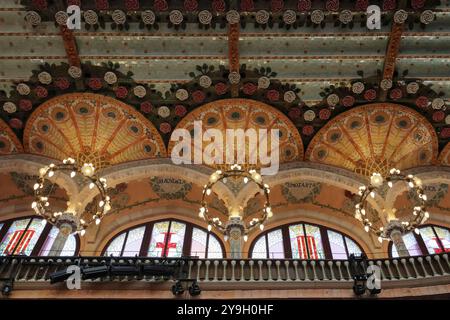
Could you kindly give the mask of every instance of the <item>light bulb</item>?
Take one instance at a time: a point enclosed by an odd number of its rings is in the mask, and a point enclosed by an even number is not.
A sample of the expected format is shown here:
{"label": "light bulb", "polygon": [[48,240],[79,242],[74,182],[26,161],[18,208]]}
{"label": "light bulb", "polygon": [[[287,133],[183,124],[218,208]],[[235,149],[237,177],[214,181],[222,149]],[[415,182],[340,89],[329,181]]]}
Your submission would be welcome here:
{"label": "light bulb", "polygon": [[360,210],[361,214],[364,215],[366,214],[366,210],[364,208]]}
{"label": "light bulb", "polygon": [[208,195],[208,197],[211,193],[212,192],[210,188],[209,187],[206,191],[206,195]]}
{"label": "light bulb", "polygon": [[105,213],[111,210],[111,205],[108,203],[106,203],[104,209]]}
{"label": "light bulb", "polygon": [[421,234],[420,233],[420,230],[417,228],[414,230],[417,235]]}
{"label": "light bulb", "polygon": [[425,201],[427,201],[427,197],[424,193],[422,196],[422,199]]}
{"label": "light bulb", "polygon": [[89,185],[89,189],[93,189],[95,186],[95,185],[92,181]]}
{"label": "light bulb", "polygon": [[391,180],[390,182],[389,180],[388,185],[391,189],[393,185],[392,181]]}
{"label": "light bulb", "polygon": [[245,178],[243,179],[245,184],[248,183],[248,178],[247,177],[243,177]]}
{"label": "light bulb", "polygon": [[218,179],[218,175],[215,173],[213,173],[210,177],[209,181],[212,183],[215,183]]}
{"label": "light bulb", "polygon": [[271,218],[273,215],[273,211],[272,213],[271,207],[267,207],[266,210],[266,212],[269,218]]}
{"label": "light bulb", "polygon": [[41,225],[44,226],[45,226],[47,222],[44,218],[41,222]]}
{"label": "light bulb", "polygon": [[253,177],[256,182],[260,182],[261,180],[261,176],[260,174],[255,172],[253,175]]}
{"label": "light bulb", "polygon": [[422,186],[422,180],[420,178],[416,177],[413,178],[413,179],[417,186],[418,185],[419,187]]}
{"label": "light bulb", "polygon": [[105,203],[102,199],[99,203],[99,206],[102,207],[103,207]]}
{"label": "light bulb", "polygon": [[210,231],[212,230],[212,226],[210,225],[209,224],[207,228],[209,232]]}
{"label": "light bulb", "polygon": [[101,221],[100,218],[97,218],[95,221],[96,225],[99,225]]}
{"label": "light bulb", "polygon": [[199,216],[200,218],[204,218],[204,213],[201,211],[199,211]]}
{"label": "light bulb", "polygon": [[84,225],[85,224],[85,220],[84,219],[80,219],[80,223]]}
{"label": "light bulb", "polygon": [[378,237],[378,240],[381,244],[383,240],[382,237]]}
{"label": "light bulb", "polygon": [[243,238],[245,243],[246,242],[248,241],[248,236],[246,235],[245,234]]}
{"label": "light bulb", "polygon": [[262,224],[260,224],[260,230],[263,231],[264,229],[264,225]]}
{"label": "light bulb", "polygon": [[378,173],[373,173],[370,179],[371,183],[374,187],[379,187],[383,184],[383,180],[382,176]]}
{"label": "light bulb", "polygon": [[35,191],[36,190],[38,189],[40,185],[37,183],[35,183],[33,187]]}
{"label": "light bulb", "polygon": [[408,184],[409,187],[412,188],[414,187],[414,184],[411,180]]}
{"label": "light bulb", "polygon": [[49,177],[52,177],[54,175],[54,171],[49,171],[48,174]]}
{"label": "light bulb", "polygon": [[83,229],[82,231],[81,229],[80,235],[83,236],[84,236],[86,232],[87,231]]}
{"label": "light bulb", "polygon": [[73,170],[70,175],[71,178],[74,178],[76,174],[75,170],[74,172]]}
{"label": "light bulb", "polygon": [[429,218],[429,212],[427,211],[426,210],[424,214],[426,218]]}
{"label": "light bulb", "polygon": [[370,196],[373,198],[375,198],[375,193],[373,190],[371,193],[370,191]]}
{"label": "light bulb", "polygon": [[47,170],[46,168],[40,168],[39,171],[39,173],[41,177],[44,176]]}
{"label": "light bulb", "polygon": [[228,241],[228,236],[226,235],[224,235],[224,240],[227,241]]}
{"label": "light bulb", "polygon": [[86,163],[82,165],[81,171],[85,176],[90,177],[94,174],[95,169],[93,165],[90,163]]}
{"label": "light bulb", "polygon": [[367,225],[366,224],[364,228],[366,232],[369,232],[369,226]]}

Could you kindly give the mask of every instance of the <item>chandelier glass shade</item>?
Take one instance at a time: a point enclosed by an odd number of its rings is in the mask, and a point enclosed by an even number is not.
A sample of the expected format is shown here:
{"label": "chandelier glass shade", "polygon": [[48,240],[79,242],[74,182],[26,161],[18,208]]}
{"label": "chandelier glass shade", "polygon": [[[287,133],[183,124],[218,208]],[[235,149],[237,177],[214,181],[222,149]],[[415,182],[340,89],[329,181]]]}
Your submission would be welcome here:
{"label": "chandelier glass shade", "polygon": [[355,206],[355,218],[362,222],[366,232],[372,232],[377,235],[380,242],[384,240],[390,240],[389,229],[384,227],[375,228],[373,222],[369,216],[368,211],[368,198],[375,198],[376,194],[385,189],[389,190],[397,183],[405,183],[410,191],[416,196],[411,197],[414,202],[411,214],[406,221],[400,221],[402,232],[405,233],[414,230],[417,234],[419,231],[418,226],[424,223],[429,217],[429,213],[427,210],[427,197],[425,193],[420,179],[410,174],[406,175],[402,174],[400,170],[394,168],[389,171],[389,174],[385,177],[378,173],[373,173],[370,179],[370,184],[366,186],[361,186],[359,189],[357,202]]}
{"label": "chandelier glass shade", "polygon": [[[246,241],[248,237],[247,234],[252,230],[259,226],[261,232],[264,228],[264,224],[266,220],[272,217],[273,213],[271,208],[269,196],[270,190],[269,186],[265,184],[260,173],[253,169],[247,171],[242,169],[240,165],[235,164],[231,166],[231,169],[226,171],[218,170],[211,174],[209,181],[203,188],[201,206],[199,213],[199,217],[203,218],[208,224],[208,229],[210,232],[213,227],[224,233],[227,238],[228,234],[228,226],[232,224],[235,225],[238,219],[244,234],[244,240]],[[231,212],[229,216],[230,220],[226,222],[221,221],[220,217],[211,217],[208,208],[207,197],[211,195],[213,186],[219,182],[226,183],[227,178],[243,179],[244,184],[251,182],[255,183],[264,197],[264,206],[259,218],[254,218],[247,223],[243,221],[242,213],[238,212],[237,213]]]}
{"label": "chandelier glass shade", "polygon": [[[97,225],[100,224],[101,220],[111,209],[111,200],[107,190],[107,184],[105,178],[98,177],[95,171],[95,167],[89,163],[79,166],[73,158],[68,158],[63,160],[60,164],[52,164],[39,169],[39,177],[33,186],[34,192],[34,200],[31,206],[35,210],[36,214],[42,217],[51,224],[59,228],[59,230],[67,235],[76,232],[83,236],[88,226],[94,223]],[[100,198],[98,205],[99,210],[90,219],[82,219],[73,208],[69,208],[64,212],[54,212],[49,209],[50,204],[49,202],[50,194],[44,194],[45,190],[44,185],[58,172],[70,172],[70,176],[73,180],[77,175],[80,175],[89,182],[89,189],[97,188]]]}

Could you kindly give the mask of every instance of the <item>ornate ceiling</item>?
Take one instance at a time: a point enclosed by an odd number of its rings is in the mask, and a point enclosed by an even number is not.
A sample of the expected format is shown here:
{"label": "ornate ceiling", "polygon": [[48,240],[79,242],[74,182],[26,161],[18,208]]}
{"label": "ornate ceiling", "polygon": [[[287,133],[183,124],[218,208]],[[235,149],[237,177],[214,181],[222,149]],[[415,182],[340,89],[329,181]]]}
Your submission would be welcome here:
{"label": "ornate ceiling", "polygon": [[4,121],[0,119],[0,155],[4,155],[18,153],[23,151],[22,146],[20,142],[17,138],[14,133],[8,125]]}
{"label": "ornate ceiling", "polygon": [[382,172],[393,167],[401,169],[406,169],[414,167],[433,164],[437,157],[437,139],[435,131],[425,118],[414,111],[403,106],[385,103],[386,104],[371,104],[359,107],[341,114],[333,119],[318,132],[311,142],[306,153],[306,159],[342,167],[349,169],[367,176],[374,172]]}
{"label": "ornate ceiling", "polygon": [[85,93],[87,94],[69,94],[54,98],[48,101],[35,110],[28,120],[24,133],[24,144],[26,152],[42,155],[61,160],[68,157],[76,157],[82,163],[93,163],[97,168],[119,163],[146,158],[154,158],[166,155],[164,143],[155,127],[146,119],[131,107],[114,99],[99,95]]}
{"label": "ornate ceiling", "polygon": [[[201,121],[203,130],[210,129],[217,129],[224,133],[223,140],[225,146],[226,135],[225,134],[226,129],[255,129],[256,134],[261,129],[278,129],[279,133],[280,163],[303,160],[303,146],[301,138],[296,128],[286,116],[276,109],[263,103],[252,100],[244,99],[227,99],[209,103],[197,109],[189,114],[178,124],[177,128],[183,128],[188,130],[193,137],[194,121]],[[245,152],[247,163],[249,158],[257,152],[257,145],[249,145],[248,139]],[[168,153],[170,156],[175,142],[171,141],[169,144]],[[269,137],[267,142],[268,150],[271,151],[270,131],[268,133]],[[212,142],[204,142],[200,152],[204,153],[204,148]],[[195,146],[192,140],[192,159],[194,159]],[[222,159],[226,159],[226,152],[224,149]]]}
{"label": "ornate ceiling", "polygon": [[[448,1],[372,1],[382,8],[381,30],[367,30],[365,12],[368,1],[304,1],[300,0],[244,1],[177,1],[126,1],[118,0],[90,1],[4,0],[0,6],[0,118],[0,154],[23,152],[20,141],[25,151],[59,159],[69,155],[92,159],[101,165],[114,164],[133,160],[166,156],[171,134],[175,128],[187,127],[195,117],[209,122],[210,115],[219,115],[212,127],[223,128],[247,123],[255,127],[264,127],[263,119],[287,132],[281,155],[284,162],[300,160],[317,161],[361,172],[384,162],[404,168],[433,164],[436,158],[448,166],[448,144],[450,137],[449,97],[450,93],[450,54],[449,37],[450,11]],[[63,9],[70,4],[81,5],[81,30],[69,30],[64,24],[66,17]],[[227,118],[228,107],[222,104],[229,99],[241,99],[243,110],[249,103],[258,107],[246,111],[239,120]],[[365,114],[365,105],[389,105],[382,115]],[[348,129],[348,123],[352,119],[360,119],[361,128]],[[105,108],[113,108],[117,119],[110,118]],[[386,122],[378,123],[376,119],[384,116]],[[333,132],[339,125],[346,131]]]}

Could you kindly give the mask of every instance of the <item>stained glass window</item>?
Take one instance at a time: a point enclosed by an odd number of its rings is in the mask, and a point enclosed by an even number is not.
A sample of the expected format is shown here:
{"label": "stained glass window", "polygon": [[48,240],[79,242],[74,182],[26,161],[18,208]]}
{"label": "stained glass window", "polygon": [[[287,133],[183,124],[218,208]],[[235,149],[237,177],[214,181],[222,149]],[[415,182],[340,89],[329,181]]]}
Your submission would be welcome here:
{"label": "stained glass window", "polygon": [[186,229],[186,224],[174,221],[172,221],[170,228],[169,234],[167,235],[166,244],[166,257],[181,257],[183,251],[184,237]]}
{"label": "stained glass window", "polygon": [[[30,256],[34,251],[37,255],[48,256],[58,233],[58,229],[56,227],[46,228],[46,221],[40,218],[25,218],[6,222],[2,222],[0,225],[8,229],[0,244],[0,255],[21,254]],[[66,241],[64,248],[60,251],[60,256],[71,256],[76,254],[77,244],[76,235],[70,235]],[[42,246],[36,247],[37,243],[42,243]]]}
{"label": "stained glass window", "polygon": [[345,241],[347,246],[348,254],[349,257],[352,254],[357,255],[361,255],[362,253],[362,251],[360,247],[354,241],[349,238],[344,236]]}
{"label": "stained glass window", "polygon": [[109,245],[105,253],[106,256],[121,256],[122,252],[123,244],[125,240],[126,234],[127,233],[122,233],[113,240]]}
{"label": "stained glass window", "polygon": [[266,238],[265,236],[261,236],[256,242],[253,247],[252,256],[252,258],[259,259],[263,259],[267,258],[266,242]]}
{"label": "stained glass window", "polygon": [[211,236],[210,234],[208,244],[208,248],[207,257],[212,259],[216,259],[223,258],[223,252],[222,247],[218,239],[214,236]]}
{"label": "stained glass window", "polygon": [[75,255],[76,251],[77,244],[77,240],[75,236],[71,235],[67,238],[67,239],[62,251],[60,254],[60,256],[71,256]]}
{"label": "stained glass window", "polygon": [[161,257],[166,255],[166,244],[169,236],[168,232],[170,221],[166,221],[162,222],[154,223],[152,232],[150,245],[149,249],[148,256],[153,257]]}
{"label": "stained glass window", "polygon": [[17,220],[13,222],[8,231],[2,240],[0,247],[0,255],[9,255],[13,253],[14,249],[18,244],[19,240],[24,232],[30,221],[30,219],[24,219],[20,220]]}
{"label": "stained glass window", "polygon": [[347,258],[347,254],[344,241],[342,234],[338,233],[334,231],[328,230],[328,237],[332,254],[333,259],[345,259]]}
{"label": "stained glass window", "polygon": [[4,238],[0,247],[1,256],[2,255],[19,254],[30,255],[36,243],[40,236],[45,225],[41,223],[42,219],[33,219],[30,224],[30,219],[23,219],[14,221]]}
{"label": "stained glass window", "polygon": [[193,256],[197,256],[200,258],[205,258],[206,256],[207,237],[207,233],[197,228],[193,228],[192,240],[191,247],[191,255]]}
{"label": "stained glass window", "polygon": [[[403,238],[404,242],[410,256],[414,256],[421,255],[422,253],[418,243],[413,233],[408,233],[403,236]],[[393,257],[397,257],[399,256],[396,248],[395,245],[392,245],[392,255]]]}
{"label": "stained glass window", "polygon": [[447,229],[442,228],[438,227],[434,227],[434,229],[441,242],[441,243],[443,246],[443,250],[447,251],[445,252],[450,252],[450,231]]}
{"label": "stained glass window", "polygon": [[[58,235],[59,231],[59,229],[55,227],[52,227],[39,253],[40,256],[48,256],[55,240]],[[75,255],[76,247],[76,239],[74,235],[69,235],[62,250],[60,254],[60,256],[71,256]]]}
{"label": "stained glass window", "polygon": [[[213,235],[202,230],[198,228],[193,228],[191,247],[191,256],[196,256],[200,258],[223,258],[223,251],[219,241]],[[206,246],[209,248],[206,251]]]}
{"label": "stained glass window", "polygon": [[[282,258],[305,259],[347,259],[351,253],[360,255],[362,251],[359,245],[346,236],[336,231],[330,230],[320,226],[300,223],[298,224],[286,225],[274,230],[270,230],[259,236],[251,247],[251,258]],[[291,251],[286,253],[285,248],[290,248]],[[269,248],[269,253],[267,253],[267,245]],[[328,251],[324,251],[326,246]],[[324,233],[324,239],[321,237]]]}
{"label": "stained glass window", "polygon": [[302,240],[302,236],[304,239],[304,231],[302,223],[297,225],[295,225],[289,226],[289,230],[290,238],[292,253],[292,258],[297,259],[306,259],[308,258],[305,244]]}
{"label": "stained glass window", "polygon": [[145,230],[145,226],[143,226],[130,230],[128,233],[125,246],[122,255],[125,256],[134,256],[139,255]]}
{"label": "stained glass window", "polygon": [[[125,231],[115,237],[104,251],[104,255],[123,256],[134,256],[139,255],[141,251],[147,252],[148,257],[180,257],[183,256],[185,240],[191,252],[186,252],[187,255],[196,256],[200,258],[223,258],[223,250],[221,244],[215,235],[202,229],[189,224],[173,220],[168,220],[151,223]],[[187,234],[192,234],[191,239],[185,239]],[[150,241],[143,241],[148,238]]]}
{"label": "stained glass window", "polygon": [[[429,254],[431,254],[440,253],[442,250],[439,244],[438,239],[432,227],[425,227],[420,229],[420,234],[427,248]],[[405,236],[403,239],[405,240]]]}
{"label": "stained glass window", "polygon": [[269,258],[276,259],[283,259],[284,257],[284,248],[282,232],[280,229],[267,233],[267,237],[269,252]]}
{"label": "stained glass window", "polygon": [[[403,235],[403,239],[410,255],[413,256],[428,254],[437,254],[441,253],[445,251],[450,253],[450,231],[444,228],[436,226],[427,226],[419,228],[419,234],[415,235],[411,232]],[[391,253],[393,257],[398,257],[398,252],[393,244],[391,247]],[[416,237],[421,241],[422,241],[427,251],[423,253],[419,244],[416,239]]]}
{"label": "stained glass window", "polygon": [[322,244],[321,236],[319,227],[311,225],[305,225],[306,237],[308,250],[310,259],[325,259],[325,256]]}

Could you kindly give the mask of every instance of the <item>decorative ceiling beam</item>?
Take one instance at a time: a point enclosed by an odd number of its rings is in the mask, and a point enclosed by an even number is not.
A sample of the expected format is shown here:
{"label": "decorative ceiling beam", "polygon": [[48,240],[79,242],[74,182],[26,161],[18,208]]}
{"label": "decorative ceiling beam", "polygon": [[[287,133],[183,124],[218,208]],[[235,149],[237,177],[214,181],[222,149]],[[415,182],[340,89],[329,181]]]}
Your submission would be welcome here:
{"label": "decorative ceiling beam", "polygon": [[[239,72],[240,67],[239,54],[239,34],[240,32],[238,23],[234,24],[229,24],[228,31],[228,42],[229,52],[228,56],[229,62],[229,68],[230,72]],[[232,84],[231,89],[231,95],[236,98],[239,94],[239,84]]]}
{"label": "decorative ceiling beam", "polygon": [[[404,25],[402,22],[401,24],[393,22],[389,38],[386,52],[384,61],[383,76],[383,80],[390,80],[392,81],[395,69],[396,60],[397,60],[399,53],[401,39],[404,29]],[[388,91],[386,90],[381,90],[380,95],[380,100],[385,101],[387,97]]]}
{"label": "decorative ceiling beam", "polygon": [[398,57],[401,39],[403,32],[404,28],[404,24],[393,23],[393,24],[389,38],[388,46],[386,52],[384,64],[383,79],[387,79],[392,80],[395,69],[395,64]]}
{"label": "decorative ceiling beam", "polygon": [[75,66],[80,67],[81,65],[80,57],[79,56],[75,37],[74,36],[72,30],[71,30],[65,26],[60,26],[60,29],[64,44],[64,46],[69,64],[72,66]]}

